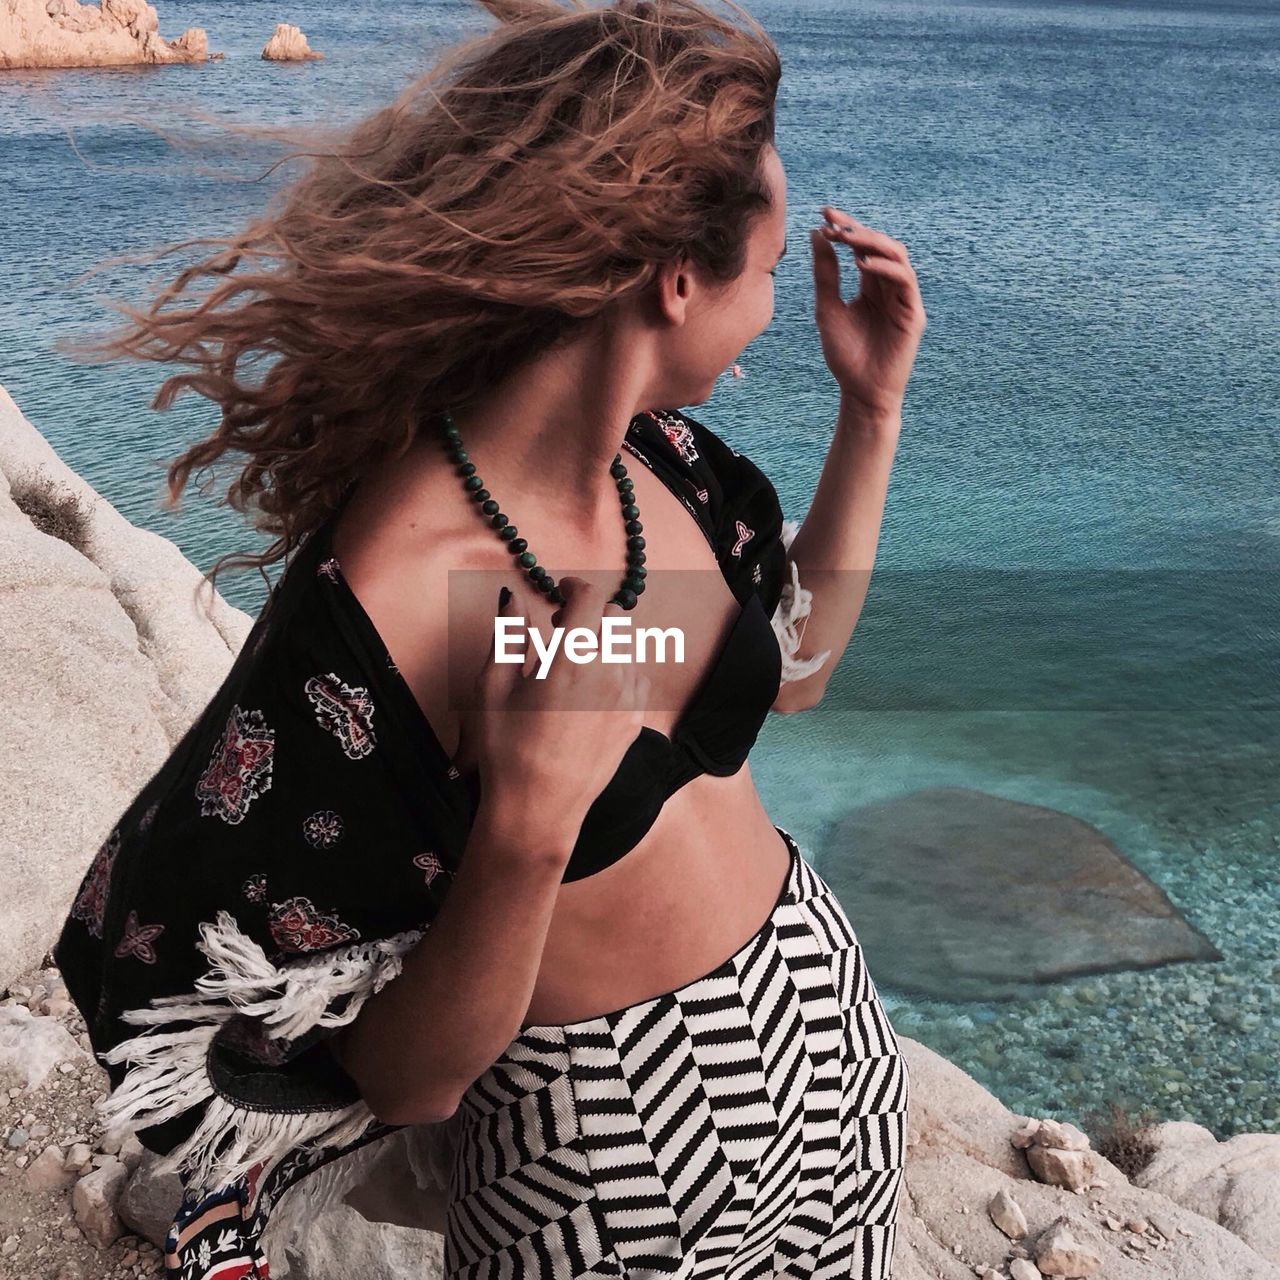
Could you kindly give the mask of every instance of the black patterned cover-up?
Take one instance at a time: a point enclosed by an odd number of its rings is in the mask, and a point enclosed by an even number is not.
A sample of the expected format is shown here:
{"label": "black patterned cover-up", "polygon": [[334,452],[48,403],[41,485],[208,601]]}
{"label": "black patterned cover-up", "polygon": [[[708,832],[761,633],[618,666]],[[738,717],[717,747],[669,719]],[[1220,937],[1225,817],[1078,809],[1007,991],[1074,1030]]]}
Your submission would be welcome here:
{"label": "black patterned cover-up", "polygon": [[[304,1176],[322,1187],[334,1161],[396,1131],[375,1118],[323,1041],[400,971],[401,958],[430,926],[459,863],[478,801],[476,792],[426,732],[411,691],[372,628],[358,626],[335,563],[319,556],[314,530],[297,546],[222,685],[167,759],[119,818],[88,866],[53,953],[111,1085],[97,1112],[108,1131],[131,1131],[182,1179],[187,1195],[166,1241],[166,1272],[183,1280],[266,1280],[267,1264],[259,1242],[272,1209],[286,1190]],[[810,603],[785,552],[797,526],[783,520],[776,491],[761,471],[696,420],[666,409],[638,415],[629,426],[624,457],[657,473],[708,533],[726,579],[740,603],[755,591],[768,611],[782,652],[784,680],[809,674],[829,655],[797,659],[798,630]]]}

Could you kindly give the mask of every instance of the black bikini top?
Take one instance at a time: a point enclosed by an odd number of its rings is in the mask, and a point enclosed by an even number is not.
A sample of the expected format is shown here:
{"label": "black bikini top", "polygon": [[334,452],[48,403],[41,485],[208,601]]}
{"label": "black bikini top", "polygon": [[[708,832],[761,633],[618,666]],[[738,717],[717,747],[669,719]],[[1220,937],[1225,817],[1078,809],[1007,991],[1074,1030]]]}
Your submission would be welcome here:
{"label": "black bikini top", "polygon": [[[612,778],[587,811],[562,882],[584,879],[621,859],[644,838],[669,796],[702,772],[722,777],[736,773],[745,762],[780,688],[782,663],[779,641],[771,623],[781,592],[787,560],[781,537],[782,514],[776,491],[762,472],[703,425],[676,411],[651,411],[637,416],[629,426],[623,449],[658,476],[696,518],[741,609],[720,650],[669,736],[643,725]],[[389,692],[402,705],[404,722],[415,727],[427,760],[443,770],[453,785],[445,790],[461,808],[459,829],[469,830],[480,800],[478,774],[459,774],[357,598],[348,587],[340,593],[350,626],[388,673]],[[319,555],[332,565],[339,585],[346,587],[329,547],[332,517],[317,535]]]}

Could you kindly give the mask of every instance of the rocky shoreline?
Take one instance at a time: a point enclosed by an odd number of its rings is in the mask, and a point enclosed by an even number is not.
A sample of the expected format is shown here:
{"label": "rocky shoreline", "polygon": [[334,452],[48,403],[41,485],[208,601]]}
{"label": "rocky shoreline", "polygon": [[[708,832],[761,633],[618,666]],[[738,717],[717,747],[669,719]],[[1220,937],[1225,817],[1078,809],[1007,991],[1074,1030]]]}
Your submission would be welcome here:
{"label": "rocky shoreline", "polygon": [[[157,10],[145,0],[101,0],[95,5],[75,0],[0,0],[0,69],[60,69],[144,65],[197,64],[223,59],[223,53],[210,53],[205,29],[192,27],[171,41],[160,36]],[[278,22],[260,55],[265,61],[306,61],[325,57],[309,48],[306,36],[296,25]]]}
{"label": "rocky shoreline", "polygon": [[[0,1133],[0,1279],[161,1276],[160,1245],[178,1200],[176,1179],[151,1173],[154,1158],[135,1142],[106,1143],[93,1109],[108,1084],[47,952],[93,851],[112,821],[165,758],[224,678],[253,621],[215,596],[207,614],[193,596],[202,576],[169,541],[129,523],[64,463],[0,387],[0,661],[8,665],[2,855],[8,884],[0,942]],[[1041,1276],[1168,1277],[1183,1280],[1280,1280],[1280,1134],[1243,1134],[1222,1143],[1200,1126],[1171,1120],[1145,1129],[1141,1160],[1057,1120],[1015,1114],[967,1074],[919,1042],[900,1035],[913,1083],[907,1168],[894,1280],[1039,1280]],[[265,1241],[275,1280],[355,1274],[368,1279],[442,1271],[439,1188],[418,1182],[410,1127],[373,1146],[339,1202],[309,1222],[305,1180],[280,1202]]]}
{"label": "rocky shoreline", "polygon": [[190,27],[172,42],[160,36],[157,10],[145,0],[102,0],[98,5],[82,4],[77,0],[0,0],[0,68],[62,68],[206,62],[210,59],[205,30]]}

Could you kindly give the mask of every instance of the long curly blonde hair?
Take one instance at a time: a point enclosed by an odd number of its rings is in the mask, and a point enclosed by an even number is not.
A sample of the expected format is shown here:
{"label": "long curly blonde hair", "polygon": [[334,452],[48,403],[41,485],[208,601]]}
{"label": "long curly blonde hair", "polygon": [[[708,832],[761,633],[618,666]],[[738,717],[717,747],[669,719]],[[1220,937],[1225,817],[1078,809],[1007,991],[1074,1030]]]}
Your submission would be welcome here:
{"label": "long curly blonde hair", "polygon": [[[514,367],[572,336],[610,305],[646,289],[662,262],[683,256],[715,283],[740,274],[749,224],[771,200],[759,161],[772,138],[781,60],[764,30],[733,0],[726,18],[694,0],[621,0],[603,9],[552,0],[478,0],[501,24],[454,47],[386,107],[336,133],[306,132],[307,171],[278,193],[267,213],[232,236],[182,241],[219,247],[164,286],[145,310],[112,301],[131,323],[103,338],[65,346],[78,356],[183,362],[195,368],[166,378],[151,403],[163,410],[187,387],[219,405],[220,425],[168,464],[166,510],[177,506],[190,474],[233,450],[245,456],[225,504],[260,512],[254,526],[277,539],[260,555],[235,551],[219,559],[206,579],[212,589],[224,564],[262,568],[283,557],[330,512],[350,482],[376,461],[408,449],[426,416],[443,405],[459,407]],[[244,365],[266,356],[270,368],[252,381]],[[196,297],[190,287],[207,277],[212,287]]]}

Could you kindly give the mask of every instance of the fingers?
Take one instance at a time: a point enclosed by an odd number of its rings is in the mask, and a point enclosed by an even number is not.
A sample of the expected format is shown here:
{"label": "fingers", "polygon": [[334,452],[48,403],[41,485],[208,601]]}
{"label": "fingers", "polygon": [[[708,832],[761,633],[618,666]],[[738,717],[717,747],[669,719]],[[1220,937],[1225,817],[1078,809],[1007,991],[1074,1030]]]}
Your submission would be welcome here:
{"label": "fingers", "polygon": [[819,311],[843,305],[840,293],[840,268],[838,258],[833,245],[824,240],[815,229],[811,234],[815,298],[815,307]]}
{"label": "fingers", "polygon": [[850,244],[860,265],[870,256],[880,256],[909,265],[908,252],[903,243],[883,233],[866,226],[834,206],[823,206],[821,211],[830,225],[819,229],[828,242],[841,242]]}
{"label": "fingers", "polygon": [[[583,578],[572,575],[560,578],[559,583],[565,602],[553,617],[553,623],[564,627],[567,632],[576,627],[581,627],[595,632],[598,637],[602,634],[602,620],[612,602],[610,598],[601,599],[605,594],[604,589],[596,587]],[[614,605],[615,614],[622,612],[620,606]]]}
{"label": "fingers", "polygon": [[486,662],[481,675],[488,679],[502,678],[512,683],[524,674],[524,662],[500,662],[496,661],[498,628],[497,619],[503,617],[523,619],[527,628],[527,618],[524,607],[516,593],[513,589],[506,603],[496,610]]}
{"label": "fingers", "polygon": [[816,309],[819,313],[843,304],[840,294],[840,268],[835,246],[841,243],[848,244],[853,250],[856,264],[862,274],[865,293],[872,278],[881,286],[870,294],[895,295],[902,301],[911,304],[916,292],[916,277],[905,246],[897,240],[862,224],[839,208],[828,205],[821,208],[827,223],[811,232]]}

